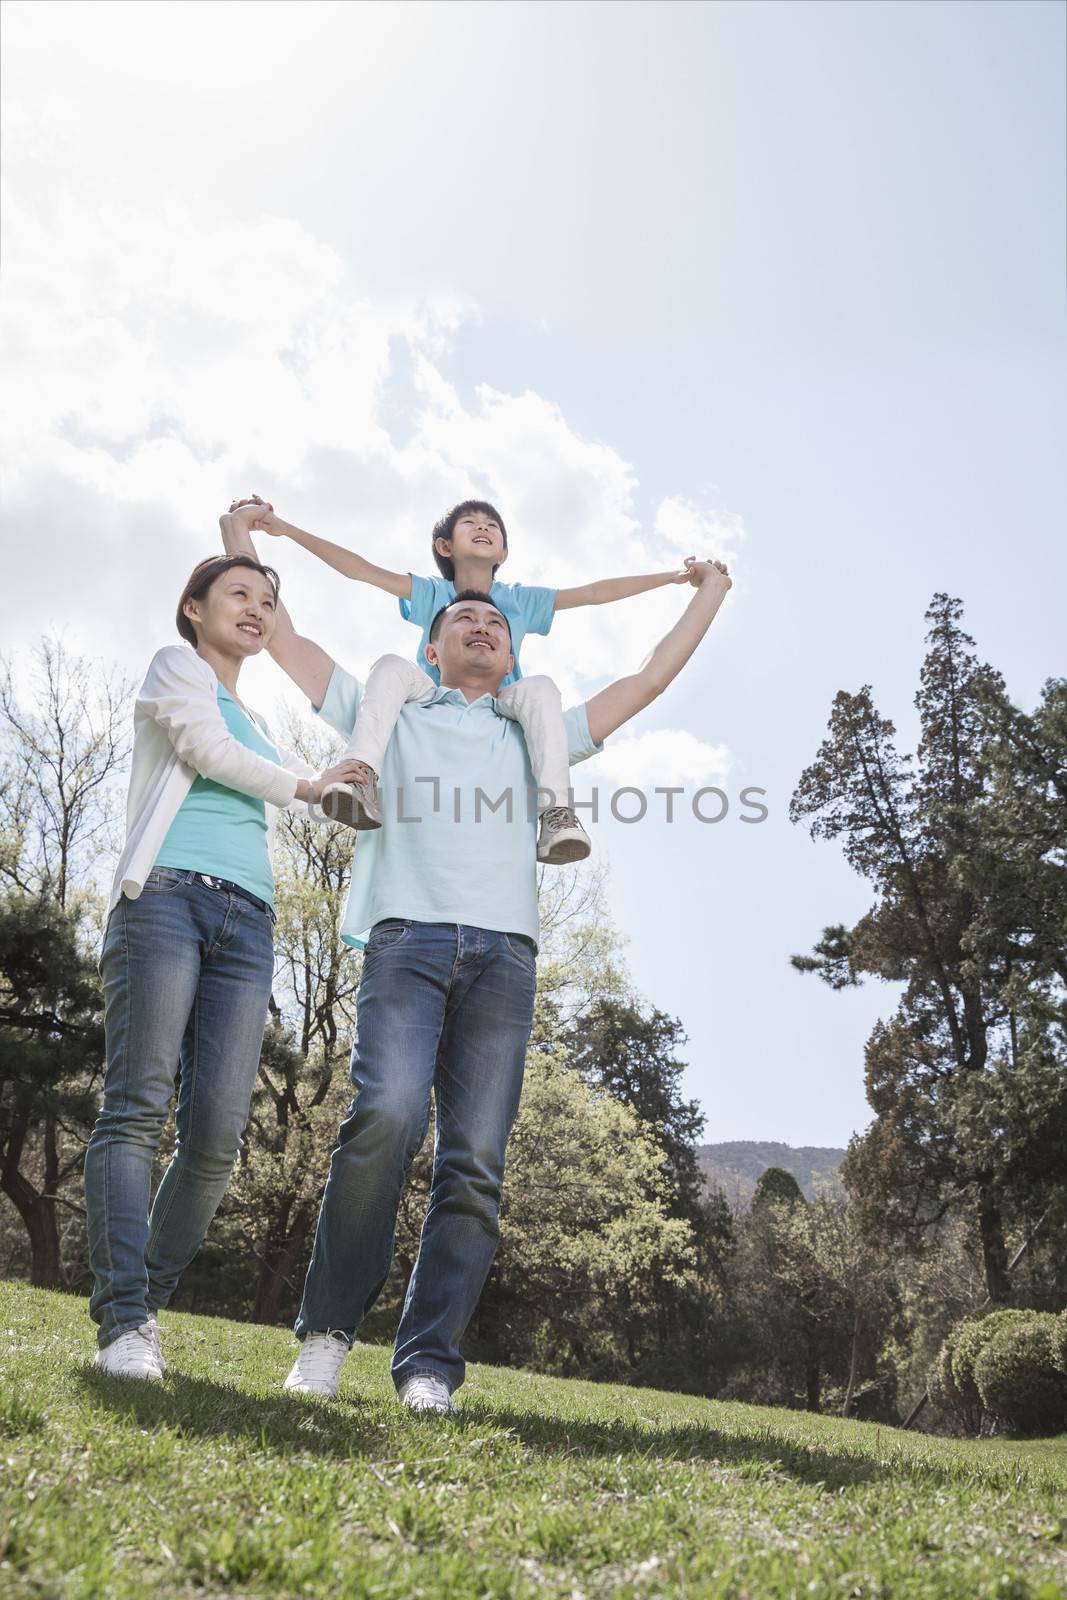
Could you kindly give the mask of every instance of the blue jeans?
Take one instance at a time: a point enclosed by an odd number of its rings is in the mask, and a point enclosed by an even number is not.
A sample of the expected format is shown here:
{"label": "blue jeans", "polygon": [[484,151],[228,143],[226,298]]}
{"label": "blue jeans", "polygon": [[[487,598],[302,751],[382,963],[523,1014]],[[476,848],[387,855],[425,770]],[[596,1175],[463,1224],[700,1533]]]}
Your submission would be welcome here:
{"label": "blue jeans", "polygon": [[[100,962],[104,986],[107,1069],[102,1106],[86,1151],[85,1177],[90,1263],[95,1281],[89,1306],[102,1348],[168,1303],[181,1273],[197,1253],[229,1181],[247,1121],[270,998],[273,969],[273,914],[265,903],[205,885],[194,872],[164,867],[151,871],[137,900],[122,897],[109,916]],[[148,1214],[152,1165],[174,1092],[179,1066],[175,1151]]]}
{"label": "blue jeans", "polygon": [[426,1134],[433,1092],[436,1124],[432,1185],[417,1260],[408,1285],[391,1364],[395,1385],[419,1371],[437,1374],[454,1390],[462,1383],[466,1367],[457,1347],[480,1296],[499,1241],[498,1214],[507,1140],[518,1109],[535,994],[535,947],[529,939],[468,926],[389,919],[377,923],[365,948],[351,1076],[357,1093],[333,1153],[296,1332],[339,1330],[351,1340],[385,1284],[393,1258],[396,1218],[406,1173]]}

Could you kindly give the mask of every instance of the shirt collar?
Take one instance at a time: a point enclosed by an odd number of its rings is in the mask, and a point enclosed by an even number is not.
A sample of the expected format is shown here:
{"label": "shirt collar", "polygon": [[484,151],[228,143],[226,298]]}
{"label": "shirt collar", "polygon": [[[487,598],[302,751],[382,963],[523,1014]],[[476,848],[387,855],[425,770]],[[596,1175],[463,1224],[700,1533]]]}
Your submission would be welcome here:
{"label": "shirt collar", "polygon": [[468,702],[463,692],[457,688],[451,687],[447,688],[437,685],[431,704],[444,703],[458,705],[464,708],[476,706],[488,702],[493,711],[497,710],[497,702],[496,697],[487,693],[477,698],[472,702]]}

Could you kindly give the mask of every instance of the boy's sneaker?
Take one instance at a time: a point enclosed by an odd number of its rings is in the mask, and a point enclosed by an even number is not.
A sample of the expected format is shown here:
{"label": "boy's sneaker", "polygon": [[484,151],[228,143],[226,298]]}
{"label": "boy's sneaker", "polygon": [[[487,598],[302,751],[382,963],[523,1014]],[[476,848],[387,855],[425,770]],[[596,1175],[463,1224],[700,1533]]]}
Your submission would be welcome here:
{"label": "boy's sneaker", "polygon": [[150,1314],[146,1325],[150,1331],[157,1363],[162,1374],[166,1372],[166,1365],[161,1348],[161,1329],[154,1314]]}
{"label": "boy's sneaker", "polygon": [[542,813],[540,833],[537,846],[537,859],[547,864],[566,864],[587,858],[591,851],[591,841],[579,822],[574,809],[566,807],[552,807]]}
{"label": "boy's sneaker", "polygon": [[400,1386],[399,1397],[402,1404],[416,1412],[430,1412],[453,1415],[457,1409],[452,1402],[448,1386],[442,1378],[433,1374],[417,1373],[405,1380]]}
{"label": "boy's sneaker", "polygon": [[162,1381],[163,1369],[157,1350],[156,1338],[150,1322],[137,1328],[128,1330],[97,1352],[94,1365],[109,1375],[153,1381]]}
{"label": "boy's sneaker", "polygon": [[367,830],[382,827],[382,815],[376,779],[372,773],[367,779],[354,784],[335,783],[325,786],[318,802],[318,809],[327,820],[340,823],[357,830]]}
{"label": "boy's sneaker", "polygon": [[345,1334],[326,1331],[307,1334],[296,1360],[283,1385],[284,1392],[316,1395],[331,1399],[338,1399],[340,1369],[351,1347]]}

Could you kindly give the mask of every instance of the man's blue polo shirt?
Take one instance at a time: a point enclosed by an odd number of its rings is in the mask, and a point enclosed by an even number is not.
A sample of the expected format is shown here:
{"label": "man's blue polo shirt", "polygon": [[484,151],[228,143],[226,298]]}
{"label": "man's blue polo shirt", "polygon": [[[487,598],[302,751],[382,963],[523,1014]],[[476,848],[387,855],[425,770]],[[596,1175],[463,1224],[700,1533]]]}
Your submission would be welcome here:
{"label": "man's blue polo shirt", "polygon": [[[386,751],[379,783],[384,825],[359,833],[342,931],[343,942],[362,950],[375,923],[385,917],[460,924],[522,934],[538,942],[536,808],[527,803],[535,784],[521,727],[498,711],[495,697],[487,694],[469,704],[461,690],[438,687],[431,703],[404,705]],[[355,724],[363,685],[336,663],[322,705],[315,711],[347,741]],[[600,752],[604,746],[591,741],[584,702],[564,712],[571,764]]]}

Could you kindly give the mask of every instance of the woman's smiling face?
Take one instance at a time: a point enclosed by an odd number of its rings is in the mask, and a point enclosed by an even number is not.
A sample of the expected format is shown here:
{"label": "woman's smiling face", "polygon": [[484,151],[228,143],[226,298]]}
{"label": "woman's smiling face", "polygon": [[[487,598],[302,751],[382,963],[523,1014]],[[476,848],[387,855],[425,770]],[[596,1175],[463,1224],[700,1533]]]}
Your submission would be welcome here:
{"label": "woman's smiling face", "polygon": [[250,568],[238,566],[223,573],[200,599],[187,601],[184,610],[196,629],[199,645],[207,644],[229,655],[251,656],[259,653],[269,641],[273,633],[276,619],[276,598],[274,588],[268,579]]}

